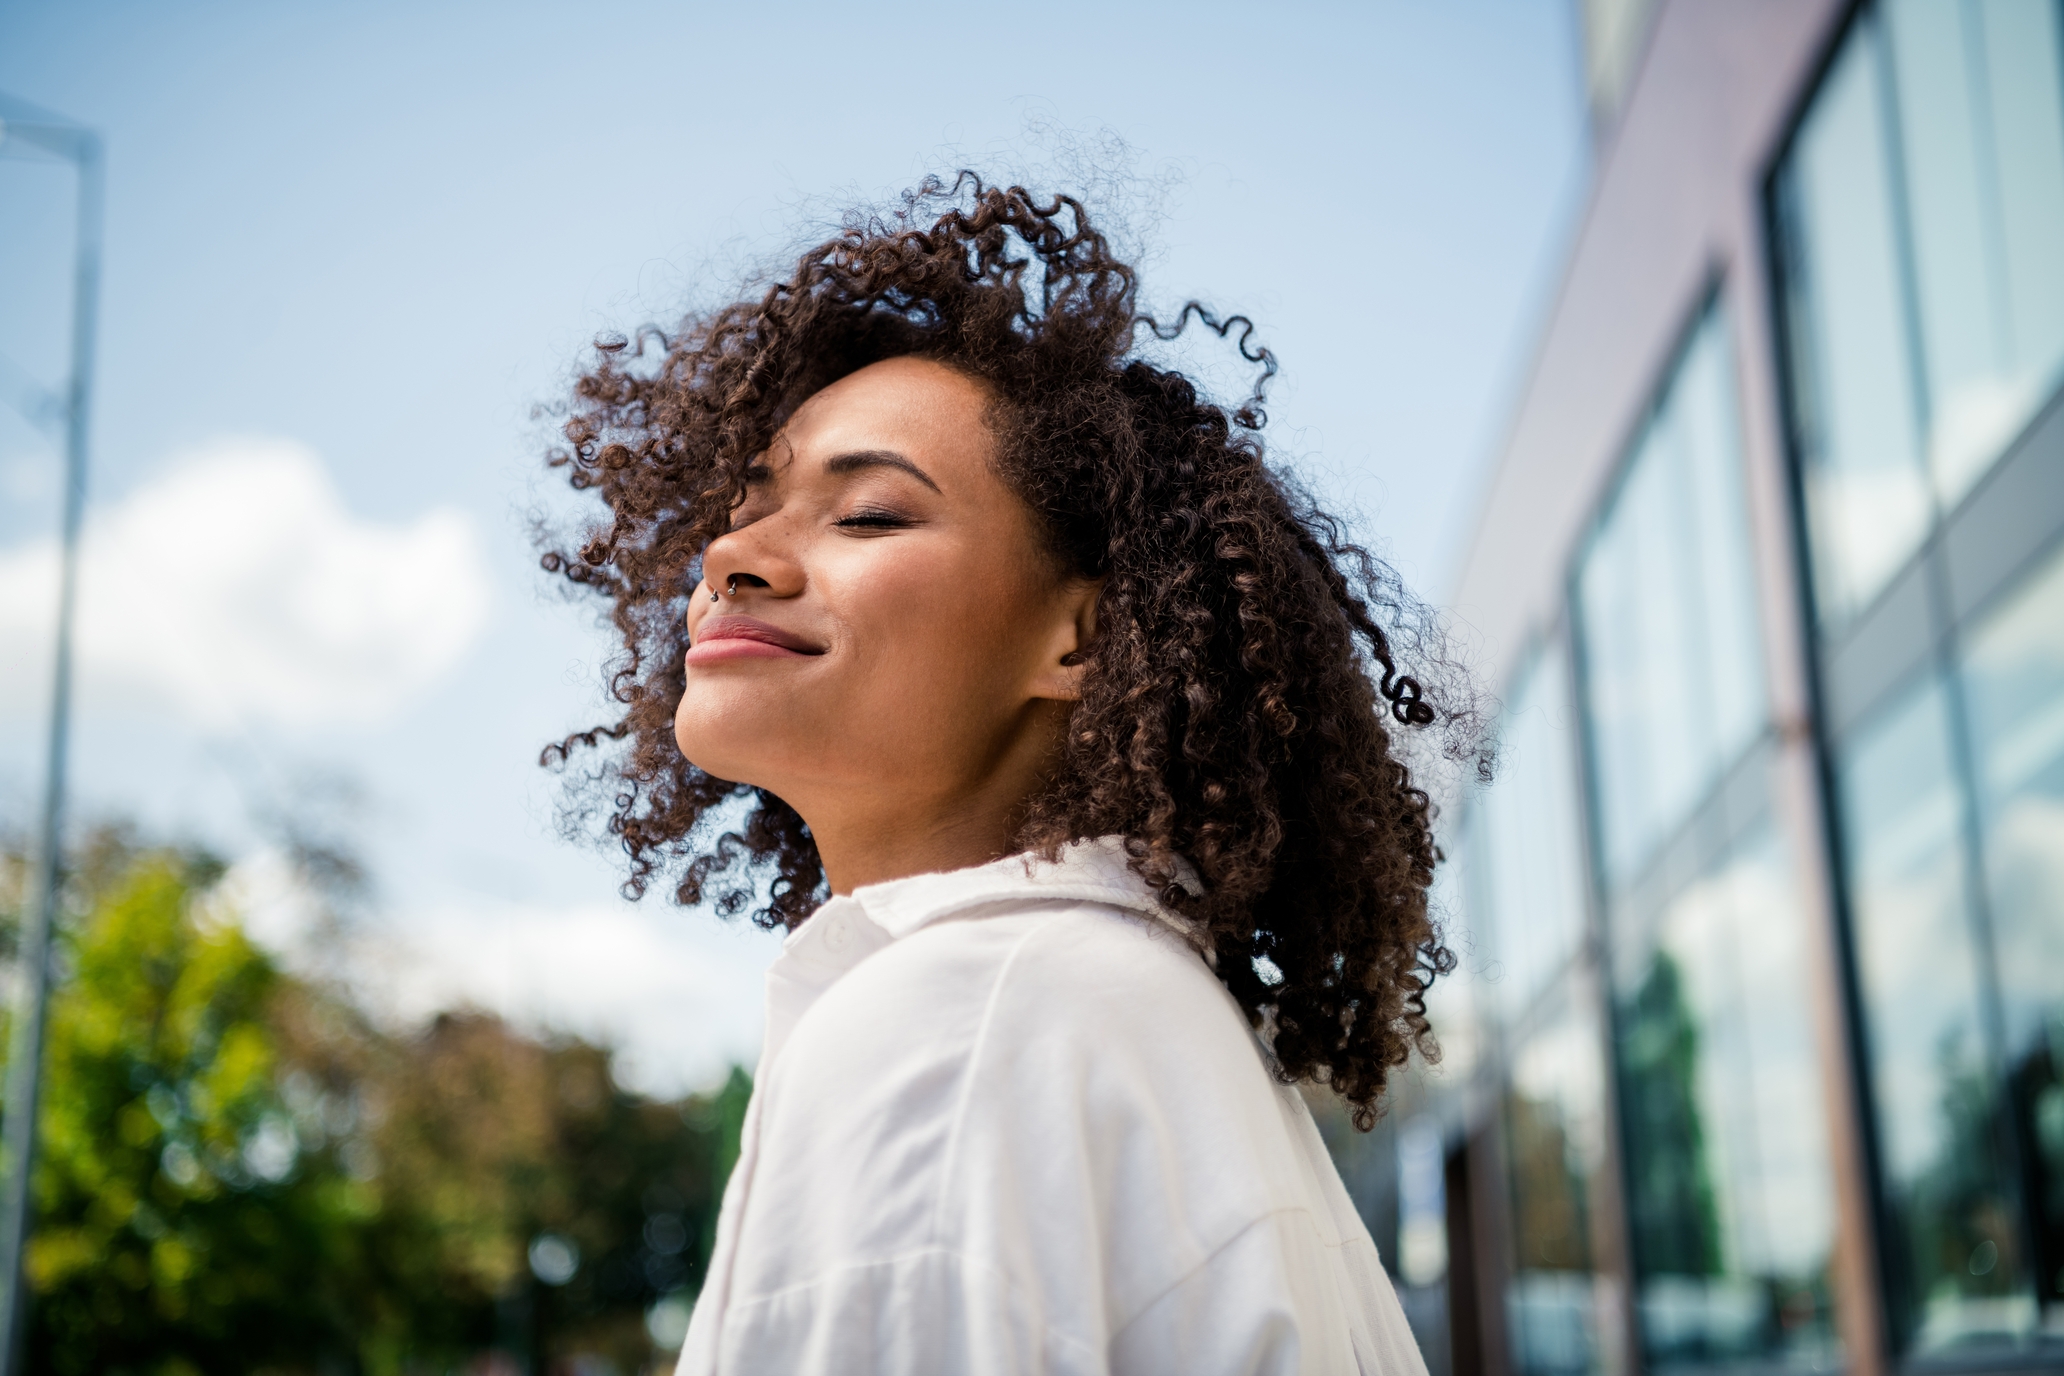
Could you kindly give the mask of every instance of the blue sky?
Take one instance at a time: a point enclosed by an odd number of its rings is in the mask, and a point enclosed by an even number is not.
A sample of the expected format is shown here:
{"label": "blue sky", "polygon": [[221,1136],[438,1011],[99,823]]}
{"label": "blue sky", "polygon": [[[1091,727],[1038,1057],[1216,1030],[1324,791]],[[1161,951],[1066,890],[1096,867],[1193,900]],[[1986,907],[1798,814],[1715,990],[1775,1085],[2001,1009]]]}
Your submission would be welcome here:
{"label": "blue sky", "polygon": [[[125,815],[237,856],[256,924],[292,949],[297,909],[269,877],[262,814],[355,793],[347,818],[379,881],[364,976],[402,1012],[461,997],[624,1040],[643,1083],[693,1083],[752,1047],[764,940],[664,906],[618,904],[610,862],[558,841],[537,745],[595,715],[600,641],[582,617],[541,595],[524,517],[562,503],[542,473],[536,405],[558,396],[587,339],[710,300],[859,203],[958,165],[1100,190],[1142,248],[1150,300],[1204,299],[1252,315],[1284,364],[1268,429],[1274,449],[1436,595],[1552,285],[1585,174],[1586,143],[1571,0],[1285,5],[832,6],[14,3],[0,4],[0,90],[98,127],[108,146],[107,249],[76,789],[82,816]],[[19,423],[0,424],[0,812],[19,824],[36,789],[42,684],[37,611],[56,458]],[[0,350],[35,368],[61,350],[62,186],[40,170],[0,162]]]}

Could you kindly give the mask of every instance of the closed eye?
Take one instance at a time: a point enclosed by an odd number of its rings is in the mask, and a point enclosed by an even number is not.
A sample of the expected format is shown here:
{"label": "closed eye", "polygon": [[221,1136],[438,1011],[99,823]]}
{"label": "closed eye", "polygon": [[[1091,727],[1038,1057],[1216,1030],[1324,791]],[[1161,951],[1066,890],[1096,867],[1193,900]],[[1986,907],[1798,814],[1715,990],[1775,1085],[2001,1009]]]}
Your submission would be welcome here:
{"label": "closed eye", "polygon": [[913,524],[908,518],[895,512],[876,510],[861,510],[835,521],[836,528],[853,530],[882,530],[903,528]]}

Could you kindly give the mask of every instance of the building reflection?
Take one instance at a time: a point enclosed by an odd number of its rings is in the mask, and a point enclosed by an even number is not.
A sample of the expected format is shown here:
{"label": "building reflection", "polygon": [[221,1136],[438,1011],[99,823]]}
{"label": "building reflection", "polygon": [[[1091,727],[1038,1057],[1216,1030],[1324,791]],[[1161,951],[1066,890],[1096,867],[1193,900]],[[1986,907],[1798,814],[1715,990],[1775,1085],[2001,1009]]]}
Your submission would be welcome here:
{"label": "building reflection", "polygon": [[1614,1296],[1597,1262],[1595,1197],[1604,1163],[1604,1111],[1600,1031],[1582,1004],[1571,999],[1520,1045],[1514,1057],[1503,1107],[1511,1190],[1512,1270],[1506,1295],[1507,1325],[1518,1369],[1556,1375],[1593,1372],[1608,1366],[1606,1345],[1613,1339]]}

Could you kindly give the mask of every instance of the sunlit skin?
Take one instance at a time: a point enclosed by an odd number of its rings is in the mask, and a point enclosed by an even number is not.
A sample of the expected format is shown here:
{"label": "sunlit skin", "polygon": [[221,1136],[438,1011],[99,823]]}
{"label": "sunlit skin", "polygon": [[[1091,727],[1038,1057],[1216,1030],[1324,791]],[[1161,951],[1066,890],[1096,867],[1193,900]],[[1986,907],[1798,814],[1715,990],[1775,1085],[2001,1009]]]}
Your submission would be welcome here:
{"label": "sunlit skin", "polygon": [[1040,544],[1033,514],[995,472],[984,387],[936,362],[905,358],[876,363],[818,392],[800,407],[770,450],[728,532],[710,544],[689,614],[686,686],[674,724],[685,757],[712,775],[765,788],[793,807],[810,826],[832,891],[982,863],[1004,854],[1025,805],[1051,764],[1083,671],[1072,659],[1092,634],[1098,584],[1063,576]]}

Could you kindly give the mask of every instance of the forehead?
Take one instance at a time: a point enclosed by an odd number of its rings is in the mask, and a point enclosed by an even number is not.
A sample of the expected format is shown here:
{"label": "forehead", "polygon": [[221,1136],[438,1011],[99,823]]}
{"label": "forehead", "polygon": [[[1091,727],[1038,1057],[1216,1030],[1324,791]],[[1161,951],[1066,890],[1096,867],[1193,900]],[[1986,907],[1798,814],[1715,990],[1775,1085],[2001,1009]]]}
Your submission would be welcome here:
{"label": "forehead", "polygon": [[871,364],[820,390],[803,403],[783,430],[783,437],[798,459],[819,461],[855,449],[886,448],[945,464],[969,461],[985,464],[993,448],[986,417],[990,399],[986,388],[975,380],[930,359],[902,357]]}

